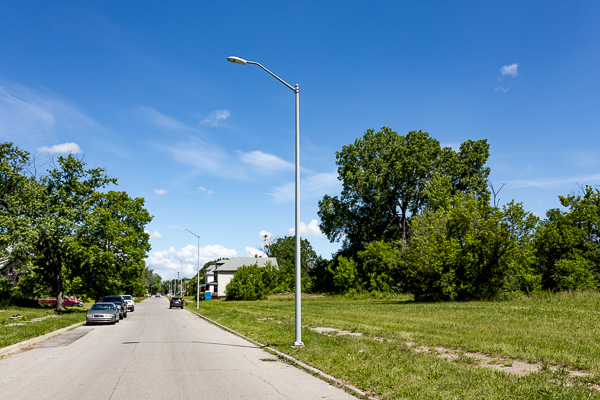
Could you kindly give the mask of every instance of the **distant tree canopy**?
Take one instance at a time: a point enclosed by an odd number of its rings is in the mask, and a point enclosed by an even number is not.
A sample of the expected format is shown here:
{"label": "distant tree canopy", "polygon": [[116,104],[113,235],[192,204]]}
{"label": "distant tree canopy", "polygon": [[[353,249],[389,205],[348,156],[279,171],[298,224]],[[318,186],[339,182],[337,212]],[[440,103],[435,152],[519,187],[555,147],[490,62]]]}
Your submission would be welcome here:
{"label": "distant tree canopy", "polygon": [[64,308],[63,296],[64,290],[74,288],[94,298],[117,291],[139,294],[143,291],[142,277],[145,265],[144,260],[150,248],[144,228],[152,219],[144,207],[143,198],[131,199],[125,192],[99,191],[111,184],[116,184],[116,179],[108,177],[101,168],[86,169],[85,162],[72,156],[59,157],[45,175],[37,175],[36,165],[29,161],[29,154],[8,143],[2,143],[0,148],[0,251],[3,256],[21,266],[19,273],[19,289],[22,293],[35,296],[50,294],[57,297],[57,308]]}
{"label": "distant tree canopy", "polygon": [[354,256],[367,244],[379,240],[407,240],[410,236],[410,223],[413,217],[423,210],[427,203],[425,188],[436,172],[449,178],[451,185],[451,195],[459,192],[470,193],[479,198],[488,198],[487,180],[490,170],[484,166],[489,156],[489,147],[486,140],[462,142],[458,153],[447,147],[441,148],[439,141],[430,137],[428,133],[414,130],[404,137],[384,126],[379,132],[369,129],[362,138],[349,145],[343,147],[341,152],[337,152],[338,179],[342,181],[342,192],[340,197],[325,196],[319,203],[320,228],[330,241],[342,241],[346,254]]}
{"label": "distant tree canopy", "polygon": [[[294,291],[295,285],[295,236],[284,236],[264,245],[265,252],[270,257],[276,257],[280,273],[279,284],[277,290],[279,292],[285,292]],[[301,238],[300,242],[301,258],[301,269],[303,290],[310,290],[309,270],[313,269],[318,259],[317,255],[309,241]]]}

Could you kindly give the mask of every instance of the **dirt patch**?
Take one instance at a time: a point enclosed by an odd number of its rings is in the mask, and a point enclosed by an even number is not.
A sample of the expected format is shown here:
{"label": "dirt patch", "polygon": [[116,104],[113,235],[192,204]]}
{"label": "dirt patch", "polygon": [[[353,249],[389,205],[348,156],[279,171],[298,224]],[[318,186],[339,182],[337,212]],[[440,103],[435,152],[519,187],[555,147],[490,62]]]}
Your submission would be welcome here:
{"label": "dirt patch", "polygon": [[318,327],[314,328],[308,328],[311,330],[318,333],[327,335],[328,336],[340,336],[344,335],[353,336],[362,336],[362,333],[358,332],[353,332],[326,327]]}
{"label": "dirt patch", "polygon": [[[458,362],[467,364],[477,367],[488,368],[509,374],[521,376],[525,376],[534,373],[549,371],[564,381],[569,382],[576,378],[589,377],[591,374],[582,371],[569,369],[557,366],[553,366],[541,363],[531,363],[521,360],[514,360],[501,357],[492,357],[482,353],[474,352],[465,352],[460,350],[441,347],[435,347],[419,346],[414,342],[405,342],[398,345],[410,348],[418,353],[430,353],[435,355],[439,358],[454,362]],[[310,328],[314,332],[330,336],[338,336],[342,335],[361,336],[363,333],[354,333],[334,328],[324,327]],[[383,343],[388,343],[395,342],[395,340],[379,337],[374,337],[373,340]],[[593,387],[600,390],[600,385],[593,385]]]}

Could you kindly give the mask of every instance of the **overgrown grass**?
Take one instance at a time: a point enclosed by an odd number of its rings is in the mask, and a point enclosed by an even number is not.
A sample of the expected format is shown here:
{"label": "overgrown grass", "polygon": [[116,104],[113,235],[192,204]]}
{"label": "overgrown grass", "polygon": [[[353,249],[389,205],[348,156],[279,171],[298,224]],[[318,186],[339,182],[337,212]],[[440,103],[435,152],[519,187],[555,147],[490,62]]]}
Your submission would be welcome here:
{"label": "overgrown grass", "polygon": [[[558,398],[565,399],[600,398],[600,391],[589,387],[588,383],[600,384],[600,328],[598,324],[600,309],[600,293],[564,293],[533,296],[503,301],[435,303],[417,303],[405,296],[378,299],[333,297],[305,297],[302,301],[303,348],[290,348],[294,338],[294,303],[292,297],[278,296],[265,301],[247,302],[206,301],[200,302],[200,313],[263,343],[293,356],[379,397],[389,399],[455,398],[466,399],[547,399]],[[417,353],[406,345],[407,341],[423,346],[439,346],[464,351],[477,352],[512,360],[517,359],[584,370],[591,376],[569,382],[558,373],[547,368],[539,373],[520,377],[479,367],[463,357],[455,361],[441,360],[433,354]],[[328,336],[310,331],[311,327],[327,327],[362,333],[360,337]]]}
{"label": "overgrown grass", "polygon": [[[58,312],[50,308],[31,308],[2,305],[0,311],[0,348],[8,346],[29,339],[46,334],[65,327],[84,321],[86,316],[86,309],[73,307],[62,312]],[[15,319],[10,319],[15,315],[21,315],[23,318]],[[35,321],[39,318],[43,318],[43,320]]]}

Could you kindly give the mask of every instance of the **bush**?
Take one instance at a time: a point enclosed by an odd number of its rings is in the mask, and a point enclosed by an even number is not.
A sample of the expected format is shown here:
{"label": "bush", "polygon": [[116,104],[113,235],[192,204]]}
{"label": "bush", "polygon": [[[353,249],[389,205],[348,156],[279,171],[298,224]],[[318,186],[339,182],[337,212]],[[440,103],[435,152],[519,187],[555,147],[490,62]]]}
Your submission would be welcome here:
{"label": "bush", "polygon": [[267,263],[264,267],[260,267],[254,264],[240,267],[235,273],[233,278],[226,287],[226,300],[261,300],[266,299],[268,295],[272,293],[279,283],[279,272],[271,263]]}

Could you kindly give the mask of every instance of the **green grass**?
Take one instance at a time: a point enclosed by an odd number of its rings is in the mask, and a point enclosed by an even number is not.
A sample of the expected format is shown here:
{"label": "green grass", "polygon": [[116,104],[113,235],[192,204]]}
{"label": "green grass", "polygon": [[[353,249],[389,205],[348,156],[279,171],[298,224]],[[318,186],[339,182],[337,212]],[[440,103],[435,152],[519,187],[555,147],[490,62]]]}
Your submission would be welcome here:
{"label": "green grass", "polygon": [[[351,299],[340,297],[302,298],[302,338],[305,348],[290,348],[294,338],[294,299],[282,297],[253,302],[200,301],[200,313],[264,344],[282,351],[381,398],[390,399],[555,399],[577,399],[600,398],[600,391],[590,388],[587,383],[600,384],[600,293],[567,293],[552,295],[542,295],[503,301],[435,303],[417,303],[405,296],[382,299]],[[431,353],[418,353],[406,346],[405,342],[413,342],[420,346],[439,346],[466,352],[479,352],[509,360],[522,360],[586,371],[591,376],[583,379],[566,380],[564,376],[549,369],[523,378],[479,367],[472,360],[462,357],[455,361],[442,360]],[[328,327],[363,333],[360,337],[338,336],[331,337],[313,332],[308,327]],[[195,303],[186,306],[195,311]]]}
{"label": "green grass", "polygon": [[[0,348],[2,348],[29,339],[46,334],[65,327],[84,321],[86,316],[86,309],[73,307],[63,312],[57,313],[54,309],[48,308],[32,308],[5,306],[0,312]],[[23,318],[16,320],[10,319],[10,317],[19,313]],[[48,317],[40,321],[33,321],[34,319]],[[26,323],[23,325],[11,325],[16,323]]]}

